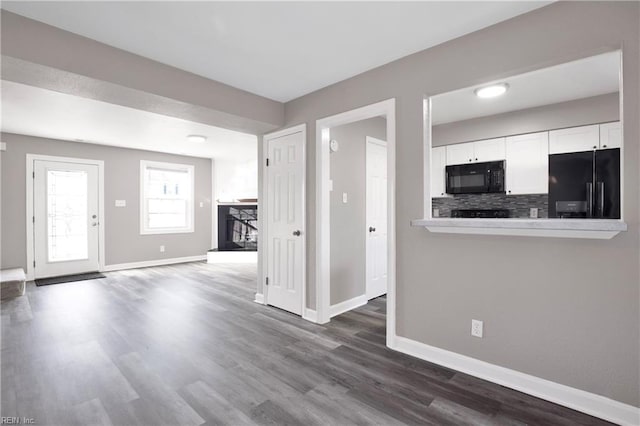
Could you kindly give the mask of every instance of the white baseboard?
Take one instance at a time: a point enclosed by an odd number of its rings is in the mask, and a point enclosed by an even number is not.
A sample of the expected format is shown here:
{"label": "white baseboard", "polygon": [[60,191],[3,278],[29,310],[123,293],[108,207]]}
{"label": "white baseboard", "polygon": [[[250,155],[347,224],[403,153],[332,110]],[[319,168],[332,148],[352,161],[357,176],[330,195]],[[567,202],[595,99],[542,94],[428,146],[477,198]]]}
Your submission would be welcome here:
{"label": "white baseboard", "polygon": [[622,425],[640,425],[640,409],[608,398],[517,371],[513,370],[432,346],[400,336],[392,336],[388,343],[391,349],[483,379],[572,409]]}
{"label": "white baseboard", "polygon": [[199,261],[206,260],[206,255],[196,255],[198,256],[193,256],[174,258],[162,259],[147,261],[135,262],[118,264],[106,265],[104,266],[103,271],[107,272],[114,271],[148,267],[168,265],[182,263],[194,262]]}
{"label": "white baseboard", "polygon": [[254,302],[258,303],[259,304],[265,304],[264,301],[264,295],[260,293],[255,293],[255,297]]}
{"label": "white baseboard", "polygon": [[329,312],[331,318],[338,315],[361,306],[367,304],[368,300],[366,295],[361,295],[334,305],[330,305]]}
{"label": "white baseboard", "polygon": [[220,263],[257,263],[258,259],[257,251],[211,251],[207,253],[207,263],[213,263],[211,264]]}
{"label": "white baseboard", "polygon": [[303,311],[303,313],[302,318],[311,322],[316,323],[317,323],[317,311],[305,307]]}

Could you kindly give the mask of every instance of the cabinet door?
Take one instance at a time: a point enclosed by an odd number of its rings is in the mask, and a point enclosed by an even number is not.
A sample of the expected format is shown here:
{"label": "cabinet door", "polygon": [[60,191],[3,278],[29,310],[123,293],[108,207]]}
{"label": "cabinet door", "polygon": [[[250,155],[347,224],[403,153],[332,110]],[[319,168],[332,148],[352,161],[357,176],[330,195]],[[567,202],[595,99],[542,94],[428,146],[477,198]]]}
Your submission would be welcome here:
{"label": "cabinet door", "polygon": [[598,149],[600,145],[600,132],[599,125],[595,125],[583,126],[571,128],[549,131],[549,150],[550,154],[555,154],[587,151],[591,150]]}
{"label": "cabinet door", "polygon": [[528,134],[510,137],[506,137],[506,184],[507,194],[515,195],[518,194],[544,194],[548,193],[549,159],[549,136],[548,132],[540,132],[538,133]]}
{"label": "cabinet door", "polygon": [[443,147],[436,147],[431,149],[431,197],[442,197],[446,196],[445,168],[446,166],[446,147],[442,146]]}
{"label": "cabinet door", "polygon": [[448,145],[446,147],[446,165],[454,165],[468,163],[473,162],[474,156],[474,143],[460,143],[462,144]]}
{"label": "cabinet door", "polygon": [[600,124],[600,149],[620,148],[622,141],[621,127],[620,122],[611,122],[611,123]]}
{"label": "cabinet door", "polygon": [[505,138],[498,138],[478,141],[473,143],[474,145],[474,162],[500,161],[505,159]]}

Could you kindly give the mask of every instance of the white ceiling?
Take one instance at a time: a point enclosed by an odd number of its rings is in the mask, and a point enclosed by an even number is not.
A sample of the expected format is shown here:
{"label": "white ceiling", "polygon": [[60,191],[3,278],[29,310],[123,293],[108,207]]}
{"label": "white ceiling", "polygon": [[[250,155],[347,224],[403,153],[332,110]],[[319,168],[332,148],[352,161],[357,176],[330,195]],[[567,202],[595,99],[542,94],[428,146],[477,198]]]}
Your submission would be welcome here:
{"label": "white ceiling", "polygon": [[[530,108],[610,93],[619,91],[620,53],[615,51],[519,75],[501,80],[459,90],[432,97],[432,123],[435,125]],[[509,84],[509,90],[502,96],[489,99],[478,98],[474,92],[475,88],[498,82],[505,82]]]}
{"label": "white ceiling", "polygon": [[[1,81],[2,108],[1,121],[1,130],[5,132],[57,139],[92,143],[163,152],[236,161],[246,161],[253,157],[257,158],[257,140],[256,136],[108,103],[47,90],[13,82]],[[208,139],[203,143],[188,142],[185,137],[191,134],[205,135]]]}
{"label": "white ceiling", "polygon": [[2,1],[2,8],[190,72],[272,99],[285,102],[394,60],[546,5],[550,1],[392,2],[76,2],[18,2]]}

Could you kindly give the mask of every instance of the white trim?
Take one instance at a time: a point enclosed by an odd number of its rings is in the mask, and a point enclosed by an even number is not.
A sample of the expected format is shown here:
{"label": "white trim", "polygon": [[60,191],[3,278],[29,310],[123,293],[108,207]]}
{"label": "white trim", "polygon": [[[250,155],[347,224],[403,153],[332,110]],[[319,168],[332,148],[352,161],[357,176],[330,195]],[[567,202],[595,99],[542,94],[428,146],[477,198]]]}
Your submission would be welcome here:
{"label": "white trim", "polygon": [[303,319],[315,323],[317,323],[317,311],[312,309],[308,308],[305,307],[303,313]]}
{"label": "white trim", "polygon": [[[307,319],[305,317],[306,301],[306,289],[307,285],[306,274],[306,265],[307,261],[306,252],[307,236],[306,227],[306,151],[307,140],[306,123],[298,125],[267,134],[263,135],[262,146],[262,155],[259,161],[259,171],[262,167],[262,196],[258,210],[258,215],[261,220],[259,224],[260,227],[261,241],[267,242],[268,225],[267,216],[265,212],[268,205],[268,168],[265,163],[269,153],[268,147],[269,141],[278,138],[297,133],[302,133],[302,187],[303,187],[301,203],[302,203],[302,222],[301,227],[302,249],[302,275],[301,308],[302,318]],[[258,255],[261,266],[259,273],[259,278],[263,286],[264,304],[268,305],[268,286],[265,285],[267,275],[268,255],[268,251],[267,244],[258,244]]]}
{"label": "white trim", "polygon": [[212,225],[211,228],[211,241],[210,248],[213,249],[218,248],[218,243],[217,239],[218,231],[218,209],[216,185],[216,170],[215,159],[211,157],[211,204],[211,221]]}
{"label": "white trim", "polygon": [[35,275],[33,264],[35,256],[34,237],[34,225],[31,219],[34,215],[34,181],[33,177],[35,161],[42,161],[63,162],[77,164],[88,164],[98,166],[98,215],[100,224],[98,234],[98,263],[100,272],[105,269],[105,234],[106,220],[104,210],[104,161],[100,160],[86,159],[34,154],[26,153],[26,255],[27,259],[26,272],[27,281],[34,281]]}
{"label": "white trim", "polygon": [[330,317],[332,318],[343,313],[367,304],[368,300],[367,295],[361,295],[336,304],[330,306],[329,311]]}
{"label": "white trim", "polygon": [[254,302],[260,304],[265,305],[265,301],[264,294],[259,293],[255,293],[255,297]]}
{"label": "white trim", "polygon": [[524,373],[489,363],[399,336],[394,336],[393,345],[387,345],[397,351],[498,384],[594,416],[623,425],[640,425],[640,409],[602,396],[557,383]]}
{"label": "white trim", "polygon": [[189,256],[185,257],[161,259],[118,264],[106,265],[102,270],[106,272],[122,270],[169,265],[174,264],[196,262],[206,260],[206,255],[198,255],[194,256]]}
{"label": "white trim", "polygon": [[330,320],[330,166],[329,150],[330,134],[330,128],[375,117],[385,116],[387,121],[386,132],[386,138],[388,149],[387,159],[388,169],[387,204],[388,212],[387,218],[388,224],[387,229],[388,259],[387,324],[387,345],[395,334],[396,313],[395,309],[396,301],[395,295],[396,277],[396,219],[395,215],[396,137],[395,98],[387,100],[321,119],[316,121],[316,278],[316,295],[318,322],[322,324]]}
{"label": "white trim", "polygon": [[[139,210],[140,216],[140,222],[139,235],[145,235],[171,234],[180,233],[193,233],[195,230],[195,165],[153,161],[145,160],[140,160],[139,180],[140,198],[140,206]],[[186,227],[180,228],[175,227],[169,228],[148,228],[146,219],[147,217],[147,209],[145,179],[146,177],[145,171],[148,167],[170,170],[174,170],[188,173],[191,181],[190,196],[188,207],[189,210],[187,214],[188,223]]]}

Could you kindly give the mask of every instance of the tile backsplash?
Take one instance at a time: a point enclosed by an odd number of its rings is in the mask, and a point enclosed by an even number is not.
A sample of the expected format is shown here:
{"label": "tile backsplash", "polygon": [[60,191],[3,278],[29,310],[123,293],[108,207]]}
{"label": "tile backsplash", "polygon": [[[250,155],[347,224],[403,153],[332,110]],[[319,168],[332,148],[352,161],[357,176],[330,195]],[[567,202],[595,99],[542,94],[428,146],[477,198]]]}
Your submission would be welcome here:
{"label": "tile backsplash", "polygon": [[509,209],[511,218],[530,218],[530,208],[538,208],[538,218],[548,218],[548,195],[544,194],[517,195],[495,194],[461,194],[455,196],[432,199],[432,209],[439,209],[439,217],[451,217],[451,209]]}

